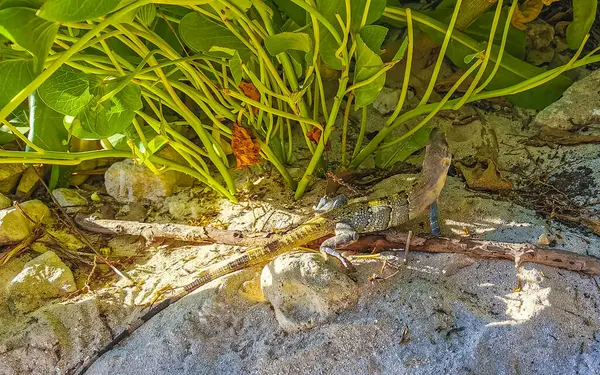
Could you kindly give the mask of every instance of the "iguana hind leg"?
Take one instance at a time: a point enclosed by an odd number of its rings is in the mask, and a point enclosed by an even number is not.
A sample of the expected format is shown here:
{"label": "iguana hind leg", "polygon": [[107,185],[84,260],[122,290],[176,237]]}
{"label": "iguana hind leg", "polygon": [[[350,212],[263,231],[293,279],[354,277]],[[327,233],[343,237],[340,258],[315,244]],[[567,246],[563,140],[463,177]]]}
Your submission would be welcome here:
{"label": "iguana hind leg", "polygon": [[338,246],[353,243],[358,239],[358,234],[350,225],[343,223],[337,223],[335,230],[335,236],[332,237],[326,240],[321,244],[320,249],[321,253],[326,257],[329,255],[338,259],[349,273],[353,273],[355,270],[351,262],[340,254],[336,249]]}

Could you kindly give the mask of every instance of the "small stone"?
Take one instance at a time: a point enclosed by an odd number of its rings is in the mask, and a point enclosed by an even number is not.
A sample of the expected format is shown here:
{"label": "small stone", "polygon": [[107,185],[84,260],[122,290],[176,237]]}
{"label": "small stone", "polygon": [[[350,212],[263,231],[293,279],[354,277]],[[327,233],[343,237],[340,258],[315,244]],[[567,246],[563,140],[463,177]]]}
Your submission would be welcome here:
{"label": "small stone", "polygon": [[400,95],[400,90],[384,87],[374,101],[373,106],[380,114],[385,115],[393,112],[397,105]]}
{"label": "small stone", "polygon": [[0,210],[0,245],[5,245],[15,243],[21,241],[29,236],[36,223],[41,222],[48,224],[53,221],[50,210],[40,200],[32,200],[20,204],[21,209],[33,220],[30,220],[24,216],[20,209],[13,207],[7,208]]}
{"label": "small stone", "polygon": [[39,176],[44,174],[43,167],[38,167],[30,166],[23,173],[16,190],[16,194],[17,198],[25,197],[30,195],[33,190],[39,185],[40,181]]}
{"label": "small stone", "polygon": [[74,213],[79,212],[84,209],[88,206],[88,202],[77,190],[73,189],[61,188],[57,188],[52,191],[52,194],[57,201],[60,206],[64,208],[67,213]]}
{"label": "small stone", "polygon": [[291,332],[309,329],[327,320],[340,311],[355,305],[358,299],[358,285],[342,272],[334,259],[327,261],[319,254],[303,253],[301,254],[286,254],[275,259],[264,268],[261,275],[261,286],[265,299],[271,303],[280,326],[284,331]]}
{"label": "small stone", "polygon": [[12,206],[12,199],[1,193],[0,194],[0,209],[4,209]]}
{"label": "small stone", "polygon": [[76,291],[76,285],[71,271],[54,252],[48,251],[25,264],[24,268],[18,275],[13,278],[8,287],[8,295],[14,307],[19,311],[25,313],[32,311],[44,304],[45,300],[55,298],[68,293]]}
{"label": "small stone", "polygon": [[116,216],[117,218],[122,220],[143,222],[147,216],[147,209],[144,205],[134,202],[129,204],[122,206]]}
{"label": "small stone", "polygon": [[140,202],[147,200],[152,201],[159,201],[168,196],[172,195],[176,188],[185,184],[190,181],[187,177],[180,180],[181,173],[173,171],[169,171],[156,175],[145,166],[135,164],[130,159],[115,163],[105,172],[105,184],[108,194],[121,203]]}
{"label": "small stone", "polygon": [[5,194],[10,194],[13,190],[19,181],[21,175],[25,169],[25,166],[22,164],[0,164],[0,193]]}

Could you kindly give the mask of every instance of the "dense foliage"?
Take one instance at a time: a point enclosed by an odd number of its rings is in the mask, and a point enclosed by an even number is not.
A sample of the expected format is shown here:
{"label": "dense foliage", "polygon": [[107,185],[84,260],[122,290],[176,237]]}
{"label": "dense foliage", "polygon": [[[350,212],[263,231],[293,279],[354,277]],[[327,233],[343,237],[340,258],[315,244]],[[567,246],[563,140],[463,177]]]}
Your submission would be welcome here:
{"label": "dense foliage", "polygon": [[[510,23],[524,13],[516,0],[507,5],[500,0],[487,12],[483,12],[463,31],[456,30],[462,0],[445,0],[435,9],[421,12],[387,0],[21,0],[0,0],[0,75],[0,119],[3,125],[0,141],[5,144],[17,138],[26,145],[26,150],[0,151],[0,163],[42,163],[54,165],[51,184],[63,184],[72,167],[85,161],[110,157],[134,159],[158,173],[168,169],[187,173],[235,202],[236,189],[230,172],[233,152],[239,168],[258,163],[261,156],[274,166],[299,198],[304,193],[313,175],[324,168],[323,154],[338,120],[341,124],[342,167],[355,168],[373,154],[381,168],[399,162],[424,145],[429,135],[428,121],[442,109],[457,109],[469,102],[503,95],[520,107],[542,108],[558,98],[571,82],[562,72],[600,60],[595,50],[579,59],[596,12],[597,0],[574,0],[574,21],[566,32],[569,44],[576,52],[567,65],[546,71],[523,61],[524,34]],[[425,33],[441,46],[433,74],[418,107],[402,112],[409,86],[416,31]],[[395,110],[374,136],[366,140],[367,109],[385,85],[387,72],[404,58],[405,68],[400,98]],[[439,101],[431,102],[431,96],[445,56],[464,73]],[[300,128],[312,157],[298,181],[287,171],[294,158],[294,132]],[[347,133],[350,111],[361,111],[362,121],[355,145],[349,150]],[[390,61],[382,61],[382,45],[393,45],[394,38],[400,40]],[[158,153],[168,145],[181,156],[177,161]],[[422,120],[399,136],[397,130],[416,117]],[[470,77],[468,89],[459,96],[457,89]]]}

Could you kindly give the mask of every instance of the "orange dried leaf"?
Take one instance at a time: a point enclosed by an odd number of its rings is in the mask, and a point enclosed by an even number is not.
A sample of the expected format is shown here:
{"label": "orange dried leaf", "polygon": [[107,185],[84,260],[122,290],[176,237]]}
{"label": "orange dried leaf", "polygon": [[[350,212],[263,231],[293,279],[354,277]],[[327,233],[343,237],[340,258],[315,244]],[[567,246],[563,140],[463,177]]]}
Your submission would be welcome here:
{"label": "orange dried leaf", "polygon": [[[244,95],[253,100],[258,101],[260,100],[260,93],[253,83],[249,82],[242,81],[239,86],[242,91]],[[259,109],[255,107],[252,107],[253,111],[255,115],[258,113]]]}
{"label": "orange dried leaf", "polygon": [[558,0],[527,0],[522,4],[517,6],[514,12],[512,17],[511,24],[518,29],[523,30],[526,28],[525,24],[530,22],[537,18],[545,4],[547,6]]}
{"label": "orange dried leaf", "polygon": [[236,169],[240,170],[259,163],[260,162],[259,158],[260,146],[256,140],[252,140],[252,138],[244,128],[237,125],[237,123],[233,124],[232,140],[231,144],[234,155],[236,159]]}
{"label": "orange dried leaf", "polygon": [[306,135],[316,144],[318,144],[322,132],[321,129],[318,128],[314,126],[313,127]]}
{"label": "orange dried leaf", "polygon": [[260,97],[260,94],[258,90],[254,85],[253,83],[249,82],[242,81],[239,86],[242,91],[247,97],[256,101],[259,101]]}

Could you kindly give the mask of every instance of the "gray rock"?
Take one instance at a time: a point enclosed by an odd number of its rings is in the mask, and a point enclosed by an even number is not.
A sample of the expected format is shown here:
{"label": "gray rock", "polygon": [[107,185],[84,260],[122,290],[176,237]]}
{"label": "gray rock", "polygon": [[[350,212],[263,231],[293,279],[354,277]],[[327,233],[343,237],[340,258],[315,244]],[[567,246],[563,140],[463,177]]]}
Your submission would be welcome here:
{"label": "gray rock", "polygon": [[563,94],[562,98],[544,109],[535,117],[535,123],[539,126],[545,126],[558,129],[567,130],[574,130],[587,125],[600,124],[600,94],[598,90],[600,86],[600,70],[597,70],[588,76],[570,86]]}
{"label": "gray rock", "polygon": [[308,329],[331,318],[335,314],[356,304],[358,297],[358,286],[332,262],[327,262],[320,254],[302,253],[300,254],[286,254],[275,259],[263,269],[261,277],[261,286],[265,299],[272,304],[277,319],[281,328],[288,332],[293,332]]}
{"label": "gray rock", "polygon": [[27,168],[22,164],[0,164],[0,193],[5,194],[9,194],[16,186],[23,172]]}
{"label": "gray rock", "polygon": [[374,101],[372,105],[381,115],[386,115],[394,111],[398,103],[400,95],[400,90],[384,87]]}
{"label": "gray rock", "polygon": [[122,206],[116,216],[121,220],[134,221],[138,221],[142,222],[147,218],[147,214],[148,210],[143,204],[135,202]]}
{"label": "gray rock", "polygon": [[[158,175],[155,174],[143,165],[137,165],[130,159],[115,163],[105,172],[105,184],[107,192],[114,198],[121,203],[125,203],[147,201],[158,201],[172,194],[181,184],[179,178],[181,174],[174,171],[167,171]],[[185,181],[189,181],[186,177]]]}
{"label": "gray rock", "polygon": [[1,193],[0,194],[0,209],[3,209],[8,208],[12,206],[12,199]]}
{"label": "gray rock", "polygon": [[67,213],[74,213],[79,212],[84,209],[88,206],[88,202],[77,190],[73,189],[61,188],[52,190],[52,194],[57,201],[59,205],[65,209]]}
{"label": "gray rock", "polygon": [[[37,225],[22,214],[20,209],[13,207],[0,210],[0,245],[4,245],[14,243],[21,241],[31,234],[31,230]],[[53,219],[50,210],[40,200],[32,200],[20,204],[20,206],[27,215],[36,223],[41,221],[46,224],[52,223]]]}
{"label": "gray rock", "polygon": [[75,282],[71,271],[54,252],[48,251],[43,254],[26,263],[23,269],[9,284],[7,294],[13,305],[17,310],[26,313],[36,309],[46,302],[46,300],[58,297],[67,293],[76,291]]}

